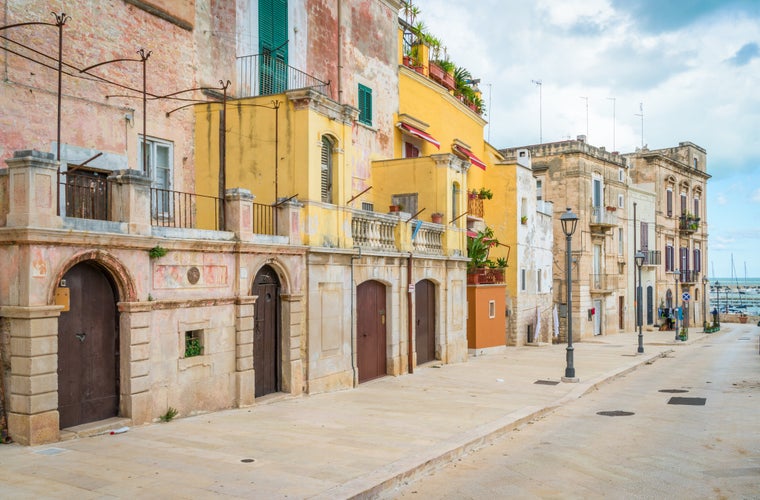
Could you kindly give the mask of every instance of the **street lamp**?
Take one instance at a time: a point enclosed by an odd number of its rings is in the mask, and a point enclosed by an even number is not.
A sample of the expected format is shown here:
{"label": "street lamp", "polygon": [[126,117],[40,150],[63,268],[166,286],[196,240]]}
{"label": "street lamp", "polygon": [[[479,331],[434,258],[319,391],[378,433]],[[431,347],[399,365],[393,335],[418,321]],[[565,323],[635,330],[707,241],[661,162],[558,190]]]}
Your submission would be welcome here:
{"label": "street lamp", "polygon": [[675,340],[679,340],[678,318],[678,314],[679,310],[678,305],[678,284],[680,276],[680,272],[678,268],[674,269],[675,287],[674,306],[675,306],[674,310],[675,330]]}
{"label": "street lamp", "polygon": [[642,326],[643,321],[642,308],[642,268],[645,258],[645,254],[639,250],[635,255],[635,261],[638,272],[638,286],[635,291],[636,295],[636,318],[638,329],[638,353],[644,353]]}
{"label": "street lamp", "polygon": [[720,285],[719,281],[716,281],[715,286],[717,298],[717,308],[718,316],[717,314],[716,319],[719,323],[720,305]]}
{"label": "street lamp", "polygon": [[702,303],[703,332],[704,334],[707,327],[708,322],[707,321],[706,303],[707,301],[706,288],[709,281],[707,276],[703,276],[702,281],[703,286]]}
{"label": "street lamp", "polygon": [[571,271],[571,244],[572,236],[576,229],[579,217],[571,211],[571,208],[567,207],[566,212],[561,215],[560,220],[563,232],[566,237],[566,289],[567,311],[567,329],[568,345],[566,351],[566,364],[565,376],[561,379],[565,382],[577,382],[578,380],[575,376],[575,371],[573,363],[573,354],[574,348],[572,342],[572,294]]}

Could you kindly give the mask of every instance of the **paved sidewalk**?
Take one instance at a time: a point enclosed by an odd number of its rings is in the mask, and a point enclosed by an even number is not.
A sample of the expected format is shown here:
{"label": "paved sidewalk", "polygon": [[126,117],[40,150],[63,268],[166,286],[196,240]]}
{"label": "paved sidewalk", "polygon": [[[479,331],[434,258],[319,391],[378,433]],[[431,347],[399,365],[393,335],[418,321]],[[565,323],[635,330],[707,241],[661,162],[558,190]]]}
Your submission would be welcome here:
{"label": "paved sidewalk", "polygon": [[598,385],[707,337],[694,327],[687,342],[675,342],[672,332],[645,332],[645,354],[636,356],[637,338],[634,333],[610,335],[575,343],[575,368],[579,383],[559,383],[565,368],[565,345],[511,348],[502,353],[471,358],[465,363],[452,365],[428,364],[415,370],[415,374],[378,379],[351,390],[310,396],[271,398],[252,407],[181,418],[171,422],[132,428],[127,433],[77,439],[38,447],[0,446],[0,466],[3,472],[2,498],[106,498],[110,497],[171,498],[237,497],[242,498],[343,498],[375,496],[412,477],[424,473],[582,395]]}

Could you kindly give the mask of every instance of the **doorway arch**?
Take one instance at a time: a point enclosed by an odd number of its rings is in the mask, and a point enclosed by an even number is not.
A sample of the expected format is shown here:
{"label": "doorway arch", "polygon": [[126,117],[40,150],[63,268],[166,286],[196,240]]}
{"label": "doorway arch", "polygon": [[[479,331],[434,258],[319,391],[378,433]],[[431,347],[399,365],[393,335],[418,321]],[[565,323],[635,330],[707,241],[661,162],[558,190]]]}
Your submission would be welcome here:
{"label": "doorway arch", "polygon": [[58,320],[58,397],[59,425],[62,429],[117,416],[119,409],[119,387],[120,365],[117,296],[117,289],[113,279],[96,261],[86,260],[76,264],[67,271],[59,281],[59,286],[69,292],[69,307],[67,311],[62,311]]}
{"label": "doorway arch", "polygon": [[251,295],[257,296],[254,309],[254,326],[253,359],[255,374],[255,398],[280,391],[281,387],[281,314],[280,281],[276,272],[271,266],[265,265],[259,270],[254,279]]}

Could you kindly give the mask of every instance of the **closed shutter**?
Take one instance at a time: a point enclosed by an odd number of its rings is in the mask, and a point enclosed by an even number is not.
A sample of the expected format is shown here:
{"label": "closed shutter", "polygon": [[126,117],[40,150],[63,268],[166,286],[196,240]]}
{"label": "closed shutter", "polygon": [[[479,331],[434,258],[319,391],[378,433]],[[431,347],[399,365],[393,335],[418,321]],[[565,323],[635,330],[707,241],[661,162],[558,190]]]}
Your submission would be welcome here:
{"label": "closed shutter", "polygon": [[668,189],[666,192],[667,208],[667,215],[668,217],[672,217],[673,213],[673,194],[672,190]]}
{"label": "closed shutter", "polygon": [[332,203],[332,153],[333,149],[331,141],[327,137],[323,137],[322,141],[321,158],[321,201],[327,203]]}
{"label": "closed shutter", "polygon": [[680,271],[685,271],[689,270],[688,248],[684,247],[680,247]]}
{"label": "closed shutter", "polygon": [[372,125],[372,90],[369,88],[359,83],[358,88],[359,92],[358,93],[359,121],[367,125]]}
{"label": "closed shutter", "polygon": [[648,223],[644,222],[640,222],[641,242],[641,246],[640,244],[641,251],[645,253],[648,252]]}
{"label": "closed shutter", "polygon": [[288,41],[288,31],[287,0],[259,0],[259,53],[261,54],[260,83],[261,94],[279,93],[287,89]]}

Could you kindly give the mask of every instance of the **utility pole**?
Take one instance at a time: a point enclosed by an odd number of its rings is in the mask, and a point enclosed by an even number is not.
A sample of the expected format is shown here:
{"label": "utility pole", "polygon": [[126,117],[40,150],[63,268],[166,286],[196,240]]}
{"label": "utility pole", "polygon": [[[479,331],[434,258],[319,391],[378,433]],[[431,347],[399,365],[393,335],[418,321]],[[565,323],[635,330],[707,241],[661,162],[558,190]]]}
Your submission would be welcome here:
{"label": "utility pole", "polygon": [[531,80],[532,83],[538,86],[539,90],[539,126],[540,138],[539,143],[543,144],[542,133],[542,80]]}

